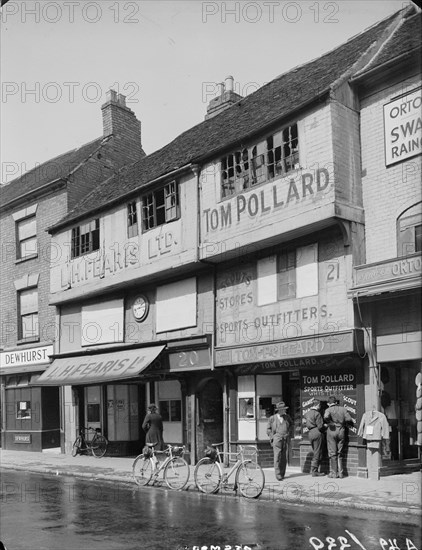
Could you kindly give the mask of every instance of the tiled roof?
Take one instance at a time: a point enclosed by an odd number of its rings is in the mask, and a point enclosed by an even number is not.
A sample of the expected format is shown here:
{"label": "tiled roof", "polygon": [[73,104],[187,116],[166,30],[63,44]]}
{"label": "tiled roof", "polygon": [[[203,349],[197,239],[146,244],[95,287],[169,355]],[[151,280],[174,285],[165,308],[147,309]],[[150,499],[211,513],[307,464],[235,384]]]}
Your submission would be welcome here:
{"label": "tiled roof", "polygon": [[100,137],[78,148],[67,152],[45,162],[37,166],[20,177],[13,180],[9,183],[0,187],[0,204],[4,206],[27,193],[36,191],[44,185],[59,179],[65,178],[98,149],[103,142],[108,141],[109,138]]}
{"label": "tiled roof", "polygon": [[399,28],[393,33],[389,39],[370,63],[355,75],[358,77],[382,65],[387,62],[393,63],[395,59],[404,55],[421,49],[421,31],[422,11],[403,20]]}
{"label": "tiled roof", "polygon": [[103,208],[142,187],[149,182],[177,168],[215,156],[224,149],[246,141],[253,135],[279,120],[292,116],[300,107],[318,99],[322,94],[328,92],[335,83],[346,74],[368,49],[372,45],[381,38],[388,28],[398,18],[398,12],[352,38],[345,43],[317,59],[295,68],[283,74],[223,112],[187,130],[166,146],[124,169],[117,175],[100,184],[57,224],[51,229],[55,230]]}

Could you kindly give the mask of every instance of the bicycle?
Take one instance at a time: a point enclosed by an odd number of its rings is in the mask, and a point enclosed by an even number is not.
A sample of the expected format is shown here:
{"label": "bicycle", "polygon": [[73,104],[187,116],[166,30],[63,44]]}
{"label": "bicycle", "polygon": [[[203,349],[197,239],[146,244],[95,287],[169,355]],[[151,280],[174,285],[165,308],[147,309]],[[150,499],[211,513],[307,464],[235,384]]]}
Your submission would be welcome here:
{"label": "bicycle", "polygon": [[[97,458],[102,458],[105,454],[107,449],[108,443],[107,439],[96,429],[90,427],[88,428],[82,428],[79,430],[79,434],[73,444],[72,449],[72,456],[74,457],[78,454],[91,451],[92,455]],[[92,440],[88,436],[93,433]]]}
{"label": "bicycle", "polygon": [[[195,466],[194,475],[195,484],[200,491],[209,494],[217,493],[221,487],[227,487],[229,483],[229,478],[235,473],[234,491],[239,490],[242,496],[249,498],[258,498],[262,492],[265,485],[265,476],[261,467],[257,462],[258,449],[254,446],[243,446],[236,443],[239,447],[238,452],[224,452],[219,449],[224,443],[213,444],[206,452],[206,456],[200,460]],[[225,473],[222,461],[223,457],[228,457],[229,461],[234,462],[229,471]],[[253,458],[245,458],[246,454],[250,454]]]}
{"label": "bicycle", "polygon": [[[189,465],[183,457],[185,450],[185,446],[176,446],[168,445],[166,450],[162,451],[156,451],[154,447],[158,443],[147,443],[146,447],[142,453],[136,457],[133,463],[132,470],[134,479],[137,485],[144,486],[148,484],[153,477],[153,484],[157,479],[160,472],[163,471],[163,477],[165,482],[170,489],[180,490],[184,488],[189,479],[190,473]],[[160,463],[156,454],[163,454],[167,455],[164,461]]]}

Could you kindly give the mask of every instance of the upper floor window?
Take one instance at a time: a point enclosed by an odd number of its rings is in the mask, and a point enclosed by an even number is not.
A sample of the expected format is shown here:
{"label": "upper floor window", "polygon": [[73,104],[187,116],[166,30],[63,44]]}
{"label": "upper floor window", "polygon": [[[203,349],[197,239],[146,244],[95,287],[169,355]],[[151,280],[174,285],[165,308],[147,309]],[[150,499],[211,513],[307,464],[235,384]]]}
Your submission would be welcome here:
{"label": "upper floor window", "polygon": [[36,217],[35,215],[17,221],[16,224],[17,250],[17,259],[23,259],[37,255],[37,232]]}
{"label": "upper floor window", "polygon": [[18,337],[22,340],[28,339],[29,340],[37,339],[39,335],[38,308],[38,288],[31,288],[29,289],[18,291]]}
{"label": "upper floor window", "polygon": [[143,230],[146,231],[153,228],[178,218],[179,214],[179,195],[177,182],[173,181],[157,190],[143,196],[142,201],[142,216]]}
{"label": "upper floor window", "polygon": [[100,245],[99,230],[99,219],[96,219],[72,229],[71,256],[73,258],[78,257],[82,255],[99,249]]}
{"label": "upper floor window", "polygon": [[138,235],[138,226],[137,205],[135,200],[127,205],[127,209],[128,231],[128,238],[134,237]]}
{"label": "upper floor window", "polygon": [[221,197],[224,198],[233,195],[251,187],[276,177],[284,175],[298,167],[299,159],[299,145],[297,124],[293,124],[270,136],[266,140],[248,148],[243,148],[229,154],[221,160]]}
{"label": "upper floor window", "polygon": [[422,221],[422,203],[420,202],[408,208],[403,212],[400,215],[397,220],[397,234],[398,256],[400,257],[422,251],[421,235]]}

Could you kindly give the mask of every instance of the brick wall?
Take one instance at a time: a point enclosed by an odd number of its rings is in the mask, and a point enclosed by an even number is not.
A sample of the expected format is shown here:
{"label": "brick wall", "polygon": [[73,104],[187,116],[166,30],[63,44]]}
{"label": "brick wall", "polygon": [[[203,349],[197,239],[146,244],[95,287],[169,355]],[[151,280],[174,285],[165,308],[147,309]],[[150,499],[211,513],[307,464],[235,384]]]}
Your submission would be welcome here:
{"label": "brick wall", "polygon": [[413,77],[385,88],[362,100],[361,111],[362,172],[363,197],[365,212],[367,263],[371,263],[397,257],[397,246],[396,223],[397,218],[405,209],[421,200],[421,157],[415,157],[388,167],[385,166],[384,133],[383,105],[387,103],[393,98],[421,85],[420,77]]}
{"label": "brick wall", "polygon": [[[13,210],[2,211],[0,221],[0,227],[2,238],[0,275],[2,283],[0,287],[0,301],[2,305],[1,328],[0,342],[2,347],[9,348],[17,345],[17,293],[14,285],[15,281],[26,275],[39,274],[38,289],[40,336],[40,344],[49,343],[54,339],[55,307],[48,306],[49,286],[50,250],[54,256],[64,253],[58,248],[51,249],[51,237],[45,230],[64,216],[67,207],[66,192],[62,191],[17,207]],[[22,261],[16,260],[16,233],[15,222],[12,217],[13,213],[35,203],[39,205],[36,212],[37,228],[38,257]]]}

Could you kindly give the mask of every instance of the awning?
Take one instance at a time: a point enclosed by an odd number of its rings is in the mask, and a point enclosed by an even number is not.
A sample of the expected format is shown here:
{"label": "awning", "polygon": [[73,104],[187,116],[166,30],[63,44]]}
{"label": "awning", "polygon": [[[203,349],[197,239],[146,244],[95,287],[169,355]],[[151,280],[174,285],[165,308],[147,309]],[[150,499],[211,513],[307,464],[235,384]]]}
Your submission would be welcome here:
{"label": "awning", "polygon": [[55,359],[50,367],[40,376],[35,385],[40,386],[77,385],[103,383],[135,377],[149,366],[159,355],[165,346],[156,346],[127,350],[123,350],[99,354]]}
{"label": "awning", "polygon": [[22,366],[8,366],[0,368],[0,375],[18,375],[26,373],[39,372],[45,371],[50,364],[50,363],[42,365],[38,364]]}

